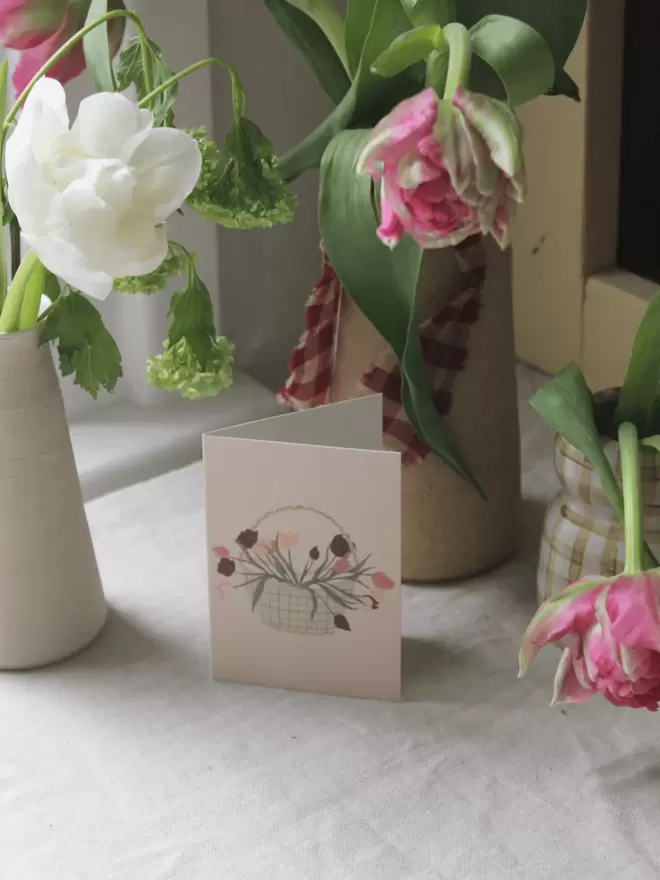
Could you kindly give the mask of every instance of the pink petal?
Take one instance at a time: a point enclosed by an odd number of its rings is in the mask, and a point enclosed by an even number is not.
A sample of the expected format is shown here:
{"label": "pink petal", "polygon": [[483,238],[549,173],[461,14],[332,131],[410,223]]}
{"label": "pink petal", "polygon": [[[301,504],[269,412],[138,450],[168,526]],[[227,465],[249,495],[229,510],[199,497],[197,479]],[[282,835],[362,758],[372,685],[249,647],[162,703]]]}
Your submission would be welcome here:
{"label": "pink petal", "polygon": [[380,571],[376,571],[372,577],[372,582],[377,589],[389,590],[394,589],[395,583],[388,575]]}
{"label": "pink petal", "polygon": [[402,205],[398,190],[388,187],[384,178],[381,187],[381,222],[377,232],[379,239],[392,250],[399,242],[404,232],[404,228],[397,206],[401,209]]}
{"label": "pink petal", "polygon": [[535,656],[548,644],[560,641],[569,634],[584,635],[596,620],[595,611],[596,599],[605,587],[607,580],[590,578],[565,589],[562,593],[544,603],[537,612],[524,635],[519,657],[521,677],[525,673]]}
{"label": "pink petal", "polygon": [[[83,26],[87,9],[80,4],[74,6],[70,4],[66,15],[59,29],[45,41],[22,52],[12,78],[13,86],[17,93],[21,93],[34,76],[58,49]],[[65,83],[82,73],[86,67],[82,42],[81,41],[49,70],[48,76]],[[114,56],[119,49],[125,28],[125,18],[112,20],[109,28],[111,49]]]}
{"label": "pink petal", "polygon": [[336,561],[334,565],[334,572],[338,574],[343,574],[347,572],[350,568],[350,564],[347,558],[341,558]]}
{"label": "pink petal", "polygon": [[611,585],[607,591],[605,602],[605,608],[610,624],[610,630],[614,639],[623,646],[630,648],[644,648],[654,651],[660,652],[660,620],[654,592],[658,589],[658,577],[653,575],[620,576]]}
{"label": "pink petal", "polygon": [[223,546],[213,546],[212,551],[217,558],[231,558],[231,553],[227,548]]}
{"label": "pink petal", "polygon": [[573,659],[570,648],[566,648],[563,652],[556,673],[554,694],[552,705],[563,702],[571,702],[576,703],[586,701],[597,692],[595,688],[585,688],[578,679],[573,664]]}
{"label": "pink petal", "polygon": [[5,47],[20,50],[31,48],[42,43],[54,34],[60,27],[66,11],[66,2],[62,0],[46,0],[0,0],[0,44]]}
{"label": "pink petal", "polygon": [[376,126],[358,163],[358,168],[379,179],[382,164],[386,162],[395,163],[409,152],[414,151],[420,140],[432,134],[438,108],[438,99],[434,90],[429,88],[402,102]]}

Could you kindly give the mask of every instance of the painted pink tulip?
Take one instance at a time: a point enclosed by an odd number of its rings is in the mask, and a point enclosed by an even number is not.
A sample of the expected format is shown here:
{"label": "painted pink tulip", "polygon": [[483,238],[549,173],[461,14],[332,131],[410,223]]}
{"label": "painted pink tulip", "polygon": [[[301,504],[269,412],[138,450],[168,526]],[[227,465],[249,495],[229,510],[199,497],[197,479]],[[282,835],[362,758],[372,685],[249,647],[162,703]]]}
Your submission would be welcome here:
{"label": "painted pink tulip", "polygon": [[514,113],[506,103],[459,88],[451,101],[440,99],[431,87],[398,105],[375,129],[359,160],[358,169],[367,172],[380,186],[381,221],[377,234],[388,247],[395,248],[405,231],[424,249],[439,248],[455,245],[476,234],[491,234],[503,249],[509,244],[517,206],[524,200],[526,185],[521,128]]}
{"label": "painted pink tulip", "polygon": [[[13,76],[13,85],[17,93],[21,92],[32,78],[60,47],[84,25],[92,0],[0,0],[0,45],[21,51]],[[49,70],[49,76],[64,83],[78,76],[86,68],[82,42],[80,42]],[[113,54],[118,51],[124,34],[125,19],[114,19],[109,25],[110,41]],[[110,0],[108,7],[110,11],[125,8],[122,0]]]}
{"label": "painted pink tulip", "polygon": [[395,584],[391,578],[383,572],[377,570],[372,577],[372,582],[377,589],[390,590],[394,588]]}
{"label": "painted pink tulip", "polygon": [[657,711],[660,700],[660,577],[656,574],[621,575],[613,579],[589,578],[578,582],[541,606],[526,632],[520,652],[520,675],[524,674],[536,654],[548,644],[561,642],[565,645],[555,677],[554,702],[581,702],[601,693],[612,705]]}
{"label": "painted pink tulip", "polygon": [[299,534],[294,532],[285,532],[277,534],[280,548],[284,550],[291,550],[296,547],[299,542]]}
{"label": "painted pink tulip", "polygon": [[231,557],[231,553],[226,547],[222,546],[213,546],[212,550],[215,556],[220,559],[227,558]]}
{"label": "painted pink tulip", "polygon": [[256,544],[254,551],[257,556],[261,557],[273,552],[276,550],[276,545],[275,541],[269,540],[265,540]]}
{"label": "painted pink tulip", "polygon": [[349,571],[350,567],[350,563],[348,558],[339,558],[334,564],[333,569],[336,574],[344,574]]}

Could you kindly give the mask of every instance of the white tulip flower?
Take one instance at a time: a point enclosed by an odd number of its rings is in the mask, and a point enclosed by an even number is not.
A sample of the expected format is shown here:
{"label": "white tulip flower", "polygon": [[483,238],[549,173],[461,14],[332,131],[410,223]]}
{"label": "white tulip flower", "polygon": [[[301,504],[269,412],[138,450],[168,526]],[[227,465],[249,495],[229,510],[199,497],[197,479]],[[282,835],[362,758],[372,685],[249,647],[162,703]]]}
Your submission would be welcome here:
{"label": "white tulip flower", "polygon": [[70,129],[64,89],[58,81],[43,77],[31,92],[7,145],[5,162],[9,202],[16,215],[25,241],[47,269],[81,292],[102,300],[111,293],[114,278],[147,274],[157,269],[168,253],[166,222],[170,215],[179,209],[195,186],[203,163],[197,142],[185,132],[171,128],[154,128],[152,113],[139,108],[122,94],[98,93],[81,101],[76,121]]}

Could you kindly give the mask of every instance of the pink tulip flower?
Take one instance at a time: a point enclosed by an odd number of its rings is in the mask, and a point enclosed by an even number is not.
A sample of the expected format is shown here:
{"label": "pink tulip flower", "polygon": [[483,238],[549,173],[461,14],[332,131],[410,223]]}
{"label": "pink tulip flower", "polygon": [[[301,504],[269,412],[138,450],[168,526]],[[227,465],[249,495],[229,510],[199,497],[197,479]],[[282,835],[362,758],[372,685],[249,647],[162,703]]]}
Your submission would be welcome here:
{"label": "pink tulip flower", "polygon": [[291,550],[296,547],[299,542],[299,534],[294,532],[283,532],[278,534],[278,539],[280,548],[286,551]]}
{"label": "pink tulip flower", "polygon": [[[17,93],[21,92],[39,70],[65,42],[84,26],[91,0],[0,0],[0,45],[21,51],[13,77],[13,86]],[[64,83],[78,76],[86,68],[82,40],[51,68],[48,75]],[[121,18],[112,20],[109,27],[111,48],[114,55],[118,51],[124,34],[125,20]],[[109,10],[125,8],[122,0],[110,0]]]}
{"label": "pink tulip flower", "polygon": [[377,234],[388,247],[395,248],[405,231],[425,249],[453,246],[476,234],[491,234],[503,249],[509,244],[517,205],[524,200],[526,186],[521,129],[514,112],[503,102],[459,88],[451,100],[440,100],[431,87],[398,105],[376,128],[359,159],[358,169],[365,171],[381,186],[381,221]]}
{"label": "pink tulip flower", "polygon": [[372,582],[376,588],[384,590],[390,590],[394,588],[395,584],[391,578],[383,572],[377,570],[372,577]]}
{"label": "pink tulip flower", "polygon": [[554,702],[582,702],[599,693],[613,705],[657,711],[660,695],[660,576],[651,573],[616,577],[612,579],[589,578],[575,584],[541,606],[526,632],[520,654],[520,675],[524,674],[536,654],[548,644],[561,642],[565,645],[555,677]]}
{"label": "pink tulip flower", "polygon": [[350,563],[348,558],[344,557],[337,560],[334,564],[333,569],[336,574],[344,574],[348,572],[350,568]]}

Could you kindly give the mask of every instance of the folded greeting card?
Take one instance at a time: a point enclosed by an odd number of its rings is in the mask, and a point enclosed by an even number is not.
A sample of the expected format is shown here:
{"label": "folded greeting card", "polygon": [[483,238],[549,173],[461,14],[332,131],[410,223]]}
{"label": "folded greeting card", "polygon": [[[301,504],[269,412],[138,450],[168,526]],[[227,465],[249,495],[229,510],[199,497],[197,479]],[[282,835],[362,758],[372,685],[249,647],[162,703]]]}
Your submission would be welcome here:
{"label": "folded greeting card", "polygon": [[400,542],[400,455],[382,450],[382,399],[376,396],[285,415],[209,434],[204,437],[212,660],[213,678],[241,683],[368,698],[398,699],[400,695],[401,635]]}

